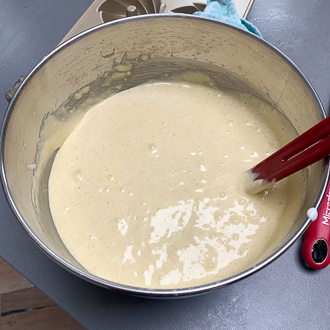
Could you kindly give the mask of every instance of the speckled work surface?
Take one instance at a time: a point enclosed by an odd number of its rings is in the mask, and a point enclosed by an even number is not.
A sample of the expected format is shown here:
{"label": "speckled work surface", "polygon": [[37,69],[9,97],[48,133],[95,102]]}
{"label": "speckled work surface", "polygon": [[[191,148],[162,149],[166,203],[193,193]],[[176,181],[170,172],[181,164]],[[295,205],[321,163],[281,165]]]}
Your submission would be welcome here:
{"label": "speckled work surface", "polygon": [[[209,294],[193,298],[171,301],[159,301],[136,298],[112,292],[95,286],[73,276],[50,260],[33,244],[15,219],[1,190],[0,195],[0,255],[74,317],[89,329],[310,329],[314,327],[328,329],[330,322],[330,268],[320,271],[312,271],[305,268],[300,257],[301,241],[296,242],[292,248],[267,268],[240,282]],[[40,0],[20,1],[0,0],[1,15],[0,26],[0,103],[1,122],[7,105],[4,95],[11,87],[18,77],[26,73],[57,45],[71,27],[89,6],[92,0],[70,0],[44,1]],[[330,108],[330,21],[328,17],[330,12],[330,1],[326,0],[256,0],[248,18],[260,29],[265,39],[272,43],[292,59],[313,85],[328,113]]]}

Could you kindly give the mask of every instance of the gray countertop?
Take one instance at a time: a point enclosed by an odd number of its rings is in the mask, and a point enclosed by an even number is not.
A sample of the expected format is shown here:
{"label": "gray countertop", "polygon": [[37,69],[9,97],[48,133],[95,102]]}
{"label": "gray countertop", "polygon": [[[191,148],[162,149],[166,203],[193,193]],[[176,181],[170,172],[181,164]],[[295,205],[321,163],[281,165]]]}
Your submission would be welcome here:
{"label": "gray countertop", "polygon": [[[44,255],[31,241],[17,222],[1,190],[0,191],[0,255],[20,272],[81,323],[89,329],[292,329],[329,328],[330,320],[330,268],[319,271],[313,271],[306,268],[301,260],[301,240],[297,241],[286,253],[269,266],[258,273],[235,284],[202,296],[178,300],[151,300],[132,297],[110,291],[88,283],[67,272]],[[258,28],[265,39],[277,47],[294,61],[314,87],[328,114],[330,109],[330,0],[256,0],[248,17]],[[4,95],[21,75],[25,74],[57,45],[90,4],[91,0],[67,0],[48,1],[38,0],[22,1],[0,0],[0,97],[1,121],[7,105]]]}

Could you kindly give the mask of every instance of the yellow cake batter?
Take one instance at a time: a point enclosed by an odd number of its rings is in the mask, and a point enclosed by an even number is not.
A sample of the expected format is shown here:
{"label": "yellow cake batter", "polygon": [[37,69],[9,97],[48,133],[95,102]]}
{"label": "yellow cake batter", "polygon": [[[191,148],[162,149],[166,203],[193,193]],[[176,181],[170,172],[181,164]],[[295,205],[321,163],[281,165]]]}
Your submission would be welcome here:
{"label": "yellow cake batter", "polygon": [[301,195],[291,193],[287,179],[256,195],[248,195],[241,186],[242,173],[262,160],[296,136],[294,129],[282,114],[253,96],[233,91],[226,91],[199,85],[164,82],[157,82],[139,86],[120,93],[95,106],[85,116],[57,153],[52,169],[49,182],[49,193],[51,212],[57,229],[65,245],[76,259],[90,272],[102,278],[115,282],[139,287],[158,288],[179,288],[205,284],[237,274],[255,263],[271,241],[274,234],[283,225],[283,213],[292,218],[299,209],[303,199]]}

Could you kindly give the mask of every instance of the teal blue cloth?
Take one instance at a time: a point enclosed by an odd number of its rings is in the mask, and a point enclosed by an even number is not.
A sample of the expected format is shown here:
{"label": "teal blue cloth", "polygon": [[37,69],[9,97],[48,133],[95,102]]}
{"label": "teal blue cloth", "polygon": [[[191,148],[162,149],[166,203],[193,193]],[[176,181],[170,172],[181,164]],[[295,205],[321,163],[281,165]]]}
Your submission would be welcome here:
{"label": "teal blue cloth", "polygon": [[195,12],[194,15],[212,18],[234,25],[238,27],[246,30],[255,34],[260,37],[262,36],[259,30],[251,23],[245,19],[239,17],[235,4],[233,0],[208,0],[207,5],[203,12]]}

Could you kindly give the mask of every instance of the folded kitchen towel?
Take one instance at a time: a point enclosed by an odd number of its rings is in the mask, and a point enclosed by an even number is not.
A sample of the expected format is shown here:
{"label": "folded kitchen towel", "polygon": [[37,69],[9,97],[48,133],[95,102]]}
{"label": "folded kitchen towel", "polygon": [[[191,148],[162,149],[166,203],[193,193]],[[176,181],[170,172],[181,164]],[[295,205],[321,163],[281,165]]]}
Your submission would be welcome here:
{"label": "folded kitchen towel", "polygon": [[208,0],[207,5],[203,12],[195,12],[194,15],[212,18],[217,19],[224,22],[229,23],[253,33],[262,38],[262,36],[259,30],[251,23],[245,19],[239,17],[235,4],[233,0]]}

